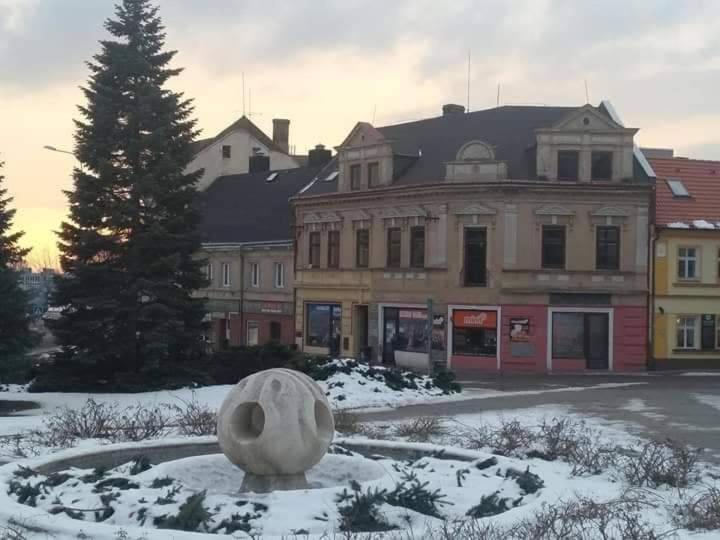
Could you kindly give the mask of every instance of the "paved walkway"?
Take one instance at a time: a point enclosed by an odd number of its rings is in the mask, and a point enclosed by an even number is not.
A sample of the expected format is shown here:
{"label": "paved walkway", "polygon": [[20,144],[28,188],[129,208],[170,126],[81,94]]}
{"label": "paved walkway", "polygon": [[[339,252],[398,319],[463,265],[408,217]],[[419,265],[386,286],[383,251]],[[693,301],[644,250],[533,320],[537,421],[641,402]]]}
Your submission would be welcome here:
{"label": "paved walkway", "polygon": [[[533,395],[511,395],[471,400],[405,407],[391,411],[363,414],[362,421],[394,420],[425,415],[436,416],[451,416],[497,410],[510,411],[544,405],[557,405],[569,407],[575,412],[595,415],[613,422],[624,422],[630,424],[633,431],[647,437],[676,439],[707,450],[706,458],[720,463],[720,376],[688,376],[654,374],[637,376],[584,375],[580,376],[509,376],[464,380],[464,388],[481,388],[510,392],[528,390],[555,390],[551,392]],[[612,388],[592,388],[603,383],[627,383],[642,383],[637,385]],[[588,387],[581,391],[562,391],[563,387]]]}

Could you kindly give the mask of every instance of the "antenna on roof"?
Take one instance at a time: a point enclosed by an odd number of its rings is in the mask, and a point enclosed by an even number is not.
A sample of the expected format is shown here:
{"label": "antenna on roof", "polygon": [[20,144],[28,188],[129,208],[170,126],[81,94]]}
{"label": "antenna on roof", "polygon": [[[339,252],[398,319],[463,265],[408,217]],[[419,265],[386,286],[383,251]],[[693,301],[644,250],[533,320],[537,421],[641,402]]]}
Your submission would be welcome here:
{"label": "antenna on roof", "polygon": [[498,83],[497,88],[497,95],[496,106],[499,107],[500,105],[500,90],[501,88],[500,83]]}
{"label": "antenna on roof", "polygon": [[243,112],[243,116],[247,115],[246,114],[246,110],[245,103],[246,105],[245,98],[245,79],[244,70],[242,73],[242,98]]}
{"label": "antenna on roof", "polygon": [[586,78],[584,82],[585,84],[585,92],[586,104],[588,104],[590,103],[589,96],[588,85],[587,80]]}
{"label": "antenna on roof", "polygon": [[251,88],[248,88],[248,116],[251,117],[252,117],[252,99]]}
{"label": "antenna on roof", "polygon": [[470,101],[471,69],[471,49],[469,49],[468,52],[467,75],[467,103],[466,110],[469,114],[470,110]]}

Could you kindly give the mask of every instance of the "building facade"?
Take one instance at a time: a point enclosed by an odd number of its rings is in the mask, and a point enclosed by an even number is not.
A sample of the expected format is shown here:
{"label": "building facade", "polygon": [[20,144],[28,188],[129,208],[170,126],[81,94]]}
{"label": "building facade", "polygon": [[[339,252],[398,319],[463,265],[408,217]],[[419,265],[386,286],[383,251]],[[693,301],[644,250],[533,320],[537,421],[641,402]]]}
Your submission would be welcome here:
{"label": "building facade", "polygon": [[578,371],[589,369],[628,371],[645,369],[647,356],[648,252],[652,170],[632,142],[637,130],[624,127],[608,103],[597,107],[504,107],[465,114],[461,106],[445,105],[442,117],[380,128],[360,122],[338,148],[337,171],[323,173],[305,192],[294,198],[296,237],[296,279],[295,328],[298,344],[304,351],[350,355],[423,370],[438,362],[456,369],[492,371]]}
{"label": "building facade", "polygon": [[44,268],[35,272],[29,268],[22,268],[19,272],[20,287],[28,293],[33,318],[40,318],[49,310],[50,298],[54,290],[54,279],[57,273],[53,268]]}
{"label": "building facade", "polygon": [[671,151],[665,157],[650,159],[658,177],[656,191],[656,228],[654,244],[653,328],[653,360],[658,369],[720,368],[720,184],[717,179],[720,174],[720,162],[674,158]]}

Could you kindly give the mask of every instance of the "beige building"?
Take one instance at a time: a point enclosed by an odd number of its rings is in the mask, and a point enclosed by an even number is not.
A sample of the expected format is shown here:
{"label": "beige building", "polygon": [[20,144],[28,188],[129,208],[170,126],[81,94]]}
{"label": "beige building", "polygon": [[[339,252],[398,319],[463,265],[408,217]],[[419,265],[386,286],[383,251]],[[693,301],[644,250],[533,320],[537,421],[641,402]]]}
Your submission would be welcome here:
{"label": "beige building", "polygon": [[649,210],[654,172],[632,141],[637,130],[624,127],[609,103],[594,107],[503,107],[466,114],[459,105],[445,106],[441,117],[379,128],[360,122],[338,148],[337,171],[324,171],[308,189],[293,199],[297,242],[295,323],[298,345],[307,351],[358,356],[427,370],[434,361],[459,369],[498,371],[635,370],[646,368],[647,344]]}

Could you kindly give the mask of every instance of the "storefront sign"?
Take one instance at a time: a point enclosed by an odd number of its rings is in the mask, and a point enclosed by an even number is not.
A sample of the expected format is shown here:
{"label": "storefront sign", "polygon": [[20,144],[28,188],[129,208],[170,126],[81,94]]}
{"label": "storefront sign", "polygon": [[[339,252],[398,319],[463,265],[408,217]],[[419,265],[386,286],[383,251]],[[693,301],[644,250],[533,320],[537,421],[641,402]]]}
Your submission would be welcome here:
{"label": "storefront sign", "polygon": [[426,320],[427,316],[426,314],[426,310],[415,310],[401,309],[399,312],[399,319],[409,319]]}
{"label": "storefront sign", "polygon": [[516,342],[525,342],[529,341],[529,318],[510,318],[510,340]]}
{"label": "storefront sign", "polygon": [[459,328],[484,328],[493,329],[497,327],[497,311],[458,310],[453,312],[453,324]]}

